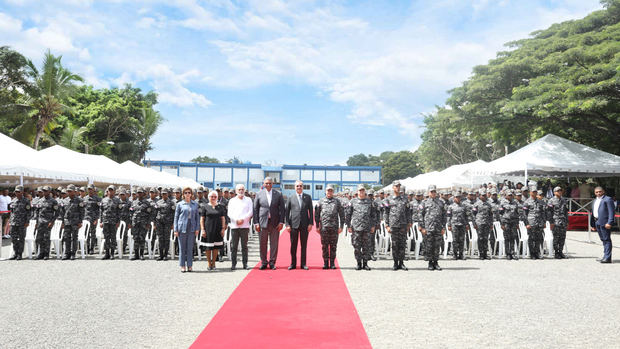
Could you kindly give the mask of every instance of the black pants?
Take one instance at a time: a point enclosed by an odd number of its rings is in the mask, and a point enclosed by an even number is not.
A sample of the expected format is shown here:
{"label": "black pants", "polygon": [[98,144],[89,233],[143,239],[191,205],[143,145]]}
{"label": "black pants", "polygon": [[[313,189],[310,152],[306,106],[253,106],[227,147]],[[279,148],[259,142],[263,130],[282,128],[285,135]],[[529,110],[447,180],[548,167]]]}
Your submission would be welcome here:
{"label": "black pants", "polygon": [[13,248],[15,256],[20,256],[23,254],[24,246],[26,231],[26,227],[23,225],[11,225],[10,229],[10,233],[12,240]]}
{"label": "black pants", "polygon": [[65,225],[64,228],[63,233],[64,251],[66,256],[74,256],[77,250],[78,240],[78,231],[79,229],[77,225]]}
{"label": "black pants", "polygon": [[232,228],[231,231],[231,262],[233,266],[236,266],[237,261],[237,257],[239,242],[241,242],[242,258],[242,262],[245,267],[248,262],[248,240],[249,228]]}
{"label": "black pants", "polygon": [[299,228],[291,228],[290,234],[291,246],[291,265],[296,266],[296,255],[298,242],[300,239],[301,245],[301,266],[306,266],[306,252],[308,236],[308,231],[307,227],[300,226]]}
{"label": "black pants", "polygon": [[42,255],[49,255],[50,245],[50,239],[51,227],[49,227],[49,223],[44,221],[39,223],[38,222],[36,241],[39,247],[39,253]]}

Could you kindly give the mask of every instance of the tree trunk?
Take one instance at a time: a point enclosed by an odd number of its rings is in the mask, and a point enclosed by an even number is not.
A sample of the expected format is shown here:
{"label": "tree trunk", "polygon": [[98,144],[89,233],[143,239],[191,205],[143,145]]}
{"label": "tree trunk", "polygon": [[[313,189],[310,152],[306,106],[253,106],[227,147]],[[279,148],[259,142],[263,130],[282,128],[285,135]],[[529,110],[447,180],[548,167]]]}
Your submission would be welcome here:
{"label": "tree trunk", "polygon": [[36,150],[38,150],[39,143],[43,130],[37,127],[36,133],[34,141],[33,148]]}

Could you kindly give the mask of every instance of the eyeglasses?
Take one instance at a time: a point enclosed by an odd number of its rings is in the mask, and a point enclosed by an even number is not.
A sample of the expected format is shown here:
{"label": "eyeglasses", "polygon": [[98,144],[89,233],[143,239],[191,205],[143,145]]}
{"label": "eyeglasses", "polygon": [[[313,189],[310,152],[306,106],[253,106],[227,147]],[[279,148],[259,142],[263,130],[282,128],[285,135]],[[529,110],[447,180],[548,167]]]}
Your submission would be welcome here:
{"label": "eyeglasses", "polygon": [[294,187],[302,187],[302,185],[297,185]]}
{"label": "eyeglasses", "polygon": [[193,194],[190,192],[184,192],[184,194]]}

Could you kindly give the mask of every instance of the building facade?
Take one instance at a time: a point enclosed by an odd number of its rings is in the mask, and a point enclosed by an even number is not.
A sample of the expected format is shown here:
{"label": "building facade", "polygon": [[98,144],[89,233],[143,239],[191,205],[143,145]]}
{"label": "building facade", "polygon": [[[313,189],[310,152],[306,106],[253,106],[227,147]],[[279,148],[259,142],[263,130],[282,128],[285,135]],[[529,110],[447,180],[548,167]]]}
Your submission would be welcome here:
{"label": "building facade", "polygon": [[382,167],[350,166],[319,166],[297,165],[285,165],[273,167],[256,164],[200,163],[172,161],[158,161],[148,160],[144,162],[145,166],[157,170],[192,179],[211,189],[224,188],[233,188],[238,184],[244,184],[248,190],[257,191],[261,189],[263,179],[268,176],[274,179],[274,187],[287,196],[295,192],[294,184],[296,180],[302,180],[304,184],[304,191],[312,196],[313,200],[317,200],[325,196],[325,188],[327,184],[332,184],[337,192],[347,190],[355,191],[358,184],[367,184],[371,186],[381,185]]}

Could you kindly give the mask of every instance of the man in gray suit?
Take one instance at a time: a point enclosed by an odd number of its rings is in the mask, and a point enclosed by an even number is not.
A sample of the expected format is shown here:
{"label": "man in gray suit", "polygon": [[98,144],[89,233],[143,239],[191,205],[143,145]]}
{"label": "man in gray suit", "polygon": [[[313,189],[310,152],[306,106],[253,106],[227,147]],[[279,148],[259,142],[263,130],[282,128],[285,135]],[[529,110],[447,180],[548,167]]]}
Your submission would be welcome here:
{"label": "man in gray suit", "polygon": [[[260,270],[266,269],[268,262],[270,269],[275,270],[275,266],[278,250],[279,234],[283,226],[285,215],[285,207],[282,195],[277,191],[272,190],[273,181],[270,177],[266,177],[263,182],[264,188],[256,196],[254,203],[254,214],[255,230],[259,232],[261,265]],[[267,243],[269,239],[270,256],[267,261]]]}
{"label": "man in gray suit", "polygon": [[286,223],[287,229],[290,234],[291,244],[291,263],[288,269],[291,270],[296,268],[296,256],[298,241],[301,240],[301,261],[300,265],[302,269],[307,270],[306,261],[306,250],[309,231],[312,229],[313,215],[312,198],[307,194],[303,193],[303,182],[299,180],[294,183],[296,192],[287,199],[286,210]]}

